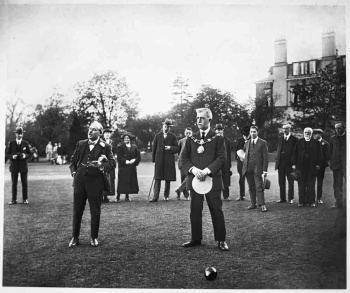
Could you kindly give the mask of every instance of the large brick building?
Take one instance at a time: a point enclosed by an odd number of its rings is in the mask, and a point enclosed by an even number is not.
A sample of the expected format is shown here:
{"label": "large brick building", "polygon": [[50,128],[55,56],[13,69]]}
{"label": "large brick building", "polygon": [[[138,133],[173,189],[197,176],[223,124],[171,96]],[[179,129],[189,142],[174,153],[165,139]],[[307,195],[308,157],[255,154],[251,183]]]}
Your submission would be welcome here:
{"label": "large brick building", "polygon": [[297,105],[301,97],[298,94],[294,89],[296,84],[300,84],[302,80],[308,81],[312,78],[312,74],[316,72],[318,69],[323,68],[331,63],[335,65],[337,70],[343,70],[345,73],[346,65],[346,56],[344,55],[339,56],[336,47],[336,33],[331,29],[329,29],[322,34],[322,57],[317,59],[303,60],[295,61],[291,63],[287,63],[287,41],[284,37],[278,38],[275,42],[275,61],[274,65],[270,67],[268,76],[264,79],[256,82],[256,97],[259,97],[265,94],[268,98],[266,103],[271,105],[272,103],[276,106],[282,107],[286,107],[286,110],[291,113],[292,107]]}

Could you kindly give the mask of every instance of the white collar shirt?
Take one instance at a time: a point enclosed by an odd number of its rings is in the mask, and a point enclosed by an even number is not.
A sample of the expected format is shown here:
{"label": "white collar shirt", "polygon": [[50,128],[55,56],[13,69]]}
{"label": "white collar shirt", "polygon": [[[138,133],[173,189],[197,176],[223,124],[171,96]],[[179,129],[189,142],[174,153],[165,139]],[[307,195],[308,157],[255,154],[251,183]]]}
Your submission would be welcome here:
{"label": "white collar shirt", "polygon": [[[96,141],[93,141],[89,140],[89,146],[90,151],[93,149],[99,140],[98,138]],[[91,145],[90,143],[91,141],[92,143]]]}

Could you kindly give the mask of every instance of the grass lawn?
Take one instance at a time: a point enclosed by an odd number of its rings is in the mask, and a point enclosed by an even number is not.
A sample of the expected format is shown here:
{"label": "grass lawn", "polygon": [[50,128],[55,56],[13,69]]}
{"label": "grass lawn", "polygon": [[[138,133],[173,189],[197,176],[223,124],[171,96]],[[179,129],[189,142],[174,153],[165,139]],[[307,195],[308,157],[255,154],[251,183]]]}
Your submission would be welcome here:
{"label": "grass lawn", "polygon": [[[140,191],[138,195],[131,195],[132,202],[111,203],[103,204],[99,237],[99,247],[94,248],[89,245],[90,235],[90,218],[88,202],[84,214],[80,238],[81,245],[72,249],[68,248],[68,243],[71,238],[73,190],[68,165],[54,166],[44,163],[29,163],[29,205],[21,205],[21,190],[19,182],[19,204],[11,206],[7,205],[11,198],[11,182],[7,164],[5,173],[3,265],[3,286],[24,287],[82,287],[117,288],[260,289],[346,289],[346,238],[338,236],[343,224],[341,211],[333,209],[332,174],[327,170],[324,185],[324,204],[316,208],[304,207],[299,209],[296,204],[276,204],[279,197],[277,178],[272,163],[269,167],[272,188],[266,194],[268,213],[263,213],[259,210],[246,211],[249,201],[239,202],[235,201],[223,202],[227,233],[228,252],[221,252],[215,243],[209,210],[205,201],[203,213],[203,245],[185,249],[180,245],[190,239],[189,202],[175,199],[175,189],[179,183],[171,183],[170,202],[149,203],[147,199],[153,175],[153,163],[141,162],[138,170]],[[230,191],[232,200],[238,197],[238,177],[234,165]],[[219,271],[216,281],[207,281],[204,277],[204,268],[213,266]],[[295,184],[296,196],[297,203],[297,184]]]}

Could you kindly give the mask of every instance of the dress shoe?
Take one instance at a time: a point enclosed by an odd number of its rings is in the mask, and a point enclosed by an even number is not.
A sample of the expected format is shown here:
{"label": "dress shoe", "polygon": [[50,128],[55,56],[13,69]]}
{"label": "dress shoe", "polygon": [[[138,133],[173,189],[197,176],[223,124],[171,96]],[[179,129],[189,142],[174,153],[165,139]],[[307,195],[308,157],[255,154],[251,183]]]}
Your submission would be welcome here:
{"label": "dress shoe", "polygon": [[75,237],[73,237],[70,242],[69,244],[69,248],[71,248],[75,246],[78,246],[79,244],[79,238]]}
{"label": "dress shoe", "polygon": [[10,205],[17,204],[17,201],[12,201],[8,203]]}
{"label": "dress shoe", "polygon": [[177,195],[177,199],[180,200],[180,197],[181,193],[177,188],[175,191]]}
{"label": "dress shoe", "polygon": [[225,244],[227,243],[223,241],[219,241],[218,244],[219,249],[223,251],[228,251],[229,249],[227,244]]}
{"label": "dress shoe", "polygon": [[151,200],[148,201],[150,202],[157,202],[159,200],[155,199],[151,199]]}
{"label": "dress shoe", "polygon": [[169,198],[165,197],[164,198],[163,200],[165,201],[169,201]]}
{"label": "dress shoe", "polygon": [[194,246],[201,245],[201,241],[195,241],[191,240],[191,241],[183,243],[182,246],[182,247],[186,248]]}
{"label": "dress shoe", "polygon": [[228,197],[223,200],[227,201],[230,201],[231,200],[230,197]]}
{"label": "dress shoe", "polygon": [[312,207],[316,207],[316,205],[317,204],[313,203],[309,206]]}
{"label": "dress shoe", "polygon": [[263,212],[267,212],[267,209],[265,205],[261,205],[261,211]]}
{"label": "dress shoe", "polygon": [[98,243],[97,238],[93,239],[91,237],[91,243],[90,241],[91,246],[96,247],[98,246]]}
{"label": "dress shoe", "polygon": [[188,197],[184,200],[189,201],[191,199]]}
{"label": "dress shoe", "polygon": [[127,202],[131,202],[131,199],[129,197],[125,197],[125,201]]}
{"label": "dress shoe", "polygon": [[120,199],[118,199],[114,201],[117,203],[120,203]]}
{"label": "dress shoe", "polygon": [[288,200],[288,203],[293,204],[293,200]]}
{"label": "dress shoe", "polygon": [[244,197],[240,197],[235,200],[237,201],[244,201],[246,199]]}
{"label": "dress shoe", "polygon": [[335,205],[331,206],[332,209],[341,209],[341,206]]}
{"label": "dress shoe", "polygon": [[251,204],[252,205],[248,206],[247,210],[256,209],[257,207],[256,203],[255,205]]}
{"label": "dress shoe", "polygon": [[28,200],[24,200],[26,201],[23,201],[23,204],[29,204]]}
{"label": "dress shoe", "polygon": [[286,200],[278,200],[277,203],[286,203]]}
{"label": "dress shoe", "polygon": [[319,200],[318,201],[319,204],[323,204],[323,202],[321,199]]}

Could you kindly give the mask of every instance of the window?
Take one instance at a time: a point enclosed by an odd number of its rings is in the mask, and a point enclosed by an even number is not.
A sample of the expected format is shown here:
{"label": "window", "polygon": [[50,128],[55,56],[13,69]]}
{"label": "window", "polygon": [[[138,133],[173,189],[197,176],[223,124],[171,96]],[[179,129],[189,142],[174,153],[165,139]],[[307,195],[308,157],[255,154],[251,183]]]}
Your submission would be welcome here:
{"label": "window", "polygon": [[299,75],[299,63],[293,63],[293,75]]}
{"label": "window", "polygon": [[306,62],[301,62],[300,65],[300,73],[301,75],[308,74],[308,63]]}
{"label": "window", "polygon": [[273,106],[272,103],[272,95],[271,90],[269,87],[268,89],[264,89],[264,96],[266,97],[266,101],[265,105],[268,106]]}
{"label": "window", "polygon": [[312,61],[310,61],[309,64],[310,70],[310,74],[312,74],[316,73],[316,61],[314,60]]}

